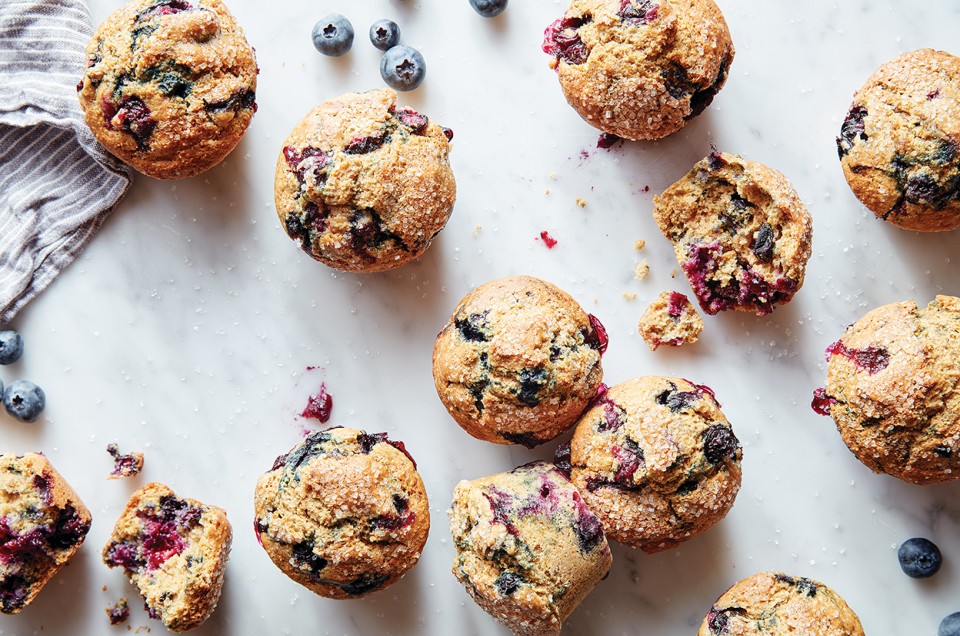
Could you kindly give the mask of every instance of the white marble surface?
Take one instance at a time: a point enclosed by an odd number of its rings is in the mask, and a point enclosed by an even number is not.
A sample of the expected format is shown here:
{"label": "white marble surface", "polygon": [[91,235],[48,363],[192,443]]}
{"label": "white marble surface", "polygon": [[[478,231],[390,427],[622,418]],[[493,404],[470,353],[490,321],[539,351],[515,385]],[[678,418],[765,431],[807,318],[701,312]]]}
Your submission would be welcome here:
{"label": "white marble surface", "polygon": [[[613,571],[568,621],[566,634],[692,634],[715,598],[736,580],[760,570],[779,569],[827,582],[847,599],[871,636],[933,636],[941,616],[960,609],[960,484],[921,488],[870,473],[845,449],[830,419],[815,416],[807,404],[825,376],[823,349],[865,310],[911,297],[925,304],[938,292],[960,294],[958,233],[924,236],[884,225],[858,204],[844,183],[833,143],[854,91],[879,64],[903,51],[929,46],[957,52],[960,5],[951,0],[917,2],[721,0],[738,52],[726,87],[705,114],[668,140],[596,150],[597,134],[567,106],[539,45],[543,28],[565,10],[562,2],[515,0],[501,19],[482,20],[461,0],[231,1],[260,62],[259,111],[242,145],[220,167],[194,179],[172,184],[140,177],[84,255],[13,323],[27,339],[23,361],[0,369],[1,379],[32,378],[47,390],[46,417],[30,426],[0,415],[3,450],[43,450],[80,493],[95,515],[91,532],[77,557],[20,616],[0,618],[0,634],[113,634],[102,609],[122,595],[132,598],[132,625],[164,629],[148,619],[120,573],[103,567],[98,554],[130,492],[150,479],[166,482],[180,494],[224,506],[235,526],[235,540],[221,607],[198,634],[506,634],[468,598],[449,570],[453,555],[445,513],[456,481],[505,470],[553,452],[491,445],[471,439],[449,418],[435,394],[430,371],[431,342],[459,299],[474,286],[497,276],[527,272],[558,283],[604,321],[611,334],[603,369],[609,385],[642,374],[677,374],[713,387],[744,446],[743,490],[725,522],[679,548],[652,557],[615,545]],[[453,219],[424,259],[395,272],[365,277],[335,273],[303,255],[281,230],[272,206],[273,165],[285,134],[314,103],[342,92],[380,86],[377,52],[365,40],[367,25],[380,16],[398,20],[407,43],[421,49],[430,65],[426,84],[403,100],[456,131],[452,158],[460,194]],[[322,600],[281,575],[257,544],[252,531],[252,493],[257,476],[300,438],[305,422],[295,416],[322,380],[335,398],[332,423],[388,431],[416,456],[431,499],[432,531],[420,564],[398,584],[363,601]],[[651,217],[651,199],[707,153],[710,143],[777,168],[790,177],[814,216],[814,247],[805,285],[793,302],[764,319],[736,313],[707,318],[701,343],[678,351],[649,352],[635,331],[644,304],[664,289],[690,290]],[[330,60],[314,52],[309,35],[313,21],[334,9],[348,15],[359,32],[352,54]],[[894,546],[915,534],[938,542],[947,562],[934,580],[915,582],[899,572]],[[107,482],[109,441],[146,452],[146,469],[138,480]],[[115,0],[90,0],[97,23],[120,4]],[[643,258],[651,264],[648,279],[634,281],[634,266]],[[546,228],[560,243],[550,251],[536,237]]]}

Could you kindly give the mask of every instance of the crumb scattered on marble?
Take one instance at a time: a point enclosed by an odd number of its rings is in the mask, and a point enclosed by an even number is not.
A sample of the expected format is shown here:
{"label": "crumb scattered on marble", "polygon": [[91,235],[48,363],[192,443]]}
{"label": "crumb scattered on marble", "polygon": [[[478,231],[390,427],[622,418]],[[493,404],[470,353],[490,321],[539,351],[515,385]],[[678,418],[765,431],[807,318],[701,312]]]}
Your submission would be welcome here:
{"label": "crumb scattered on marble", "polygon": [[671,273],[671,278],[675,278],[678,272],[678,268],[674,268]]}
{"label": "crumb scattered on marble", "polygon": [[638,251],[642,250],[645,246],[646,244],[645,240],[641,239],[638,239],[635,243],[635,249]]}
{"label": "crumb scattered on marble", "polygon": [[550,180],[556,181],[557,179],[558,178],[556,173],[554,172],[550,172],[548,176]]}
{"label": "crumb scattered on marble", "polygon": [[640,280],[644,279],[649,273],[649,266],[646,260],[644,260],[637,264],[635,271],[635,279]]}
{"label": "crumb scattered on marble", "polygon": [[113,457],[114,463],[114,470],[109,474],[108,478],[112,480],[122,478],[131,477],[139,474],[143,467],[144,461],[144,457],[143,453],[137,452],[126,454],[121,454],[116,443],[110,443],[107,447],[107,452]]}
{"label": "crumb scattered on marble", "polygon": [[478,224],[474,226],[472,233],[474,237],[478,236],[478,235],[482,229],[482,225]]}
{"label": "crumb scattered on marble", "polygon": [[578,206],[582,208],[585,208],[587,204],[586,200],[582,198],[578,197],[575,201]]}
{"label": "crumb scattered on marble", "polygon": [[550,194],[550,190],[548,187],[544,192],[545,195],[549,195]]}
{"label": "crumb scattered on marble", "polygon": [[627,302],[635,300],[637,296],[636,292],[629,291],[625,291],[624,293],[623,291],[623,297]]}
{"label": "crumb scattered on marble", "polygon": [[125,622],[129,619],[130,613],[128,603],[126,598],[120,598],[116,604],[110,607],[105,608],[105,611],[109,619],[111,625],[117,625]]}

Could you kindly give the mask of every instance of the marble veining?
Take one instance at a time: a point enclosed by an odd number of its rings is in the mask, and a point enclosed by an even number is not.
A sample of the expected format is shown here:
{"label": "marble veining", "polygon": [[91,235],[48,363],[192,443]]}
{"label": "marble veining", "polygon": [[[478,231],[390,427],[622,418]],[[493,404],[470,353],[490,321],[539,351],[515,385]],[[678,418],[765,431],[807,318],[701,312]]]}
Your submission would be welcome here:
{"label": "marble veining", "polygon": [[[921,488],[870,473],[847,451],[831,422],[810,410],[811,392],[825,381],[824,349],[869,308],[909,298],[925,304],[937,293],[960,294],[957,234],[921,235],[884,225],[856,201],[843,180],[834,141],[854,92],[878,65],[904,51],[925,47],[957,50],[960,6],[948,0],[922,2],[720,0],[738,50],[727,85],[709,109],[680,133],[659,142],[596,149],[597,134],[568,107],[539,47],[543,29],[566,8],[563,2],[514,0],[500,19],[482,20],[464,0],[324,0],[316,3],[227,1],[258,53],[260,108],[243,142],[224,164],[199,177],[174,184],[141,177],[80,259],[15,320],[27,343],[21,362],[0,369],[0,379],[32,378],[46,389],[49,407],[43,420],[30,426],[0,415],[2,449],[44,451],[92,509],[93,527],[79,555],[20,616],[0,618],[0,634],[113,634],[103,610],[123,595],[131,599],[131,625],[163,629],[147,618],[124,576],[101,565],[98,554],[132,490],[149,480],[164,481],[182,495],[226,507],[236,535],[220,608],[197,634],[506,634],[474,604],[449,571],[454,556],[445,515],[456,483],[551,455],[552,445],[532,451],[477,442],[461,431],[438,402],[430,373],[431,344],[457,302],[470,288],[494,277],[525,272],[561,285],[604,322],[611,336],[603,367],[608,385],[642,374],[676,374],[713,387],[744,447],[742,492],[725,522],[677,549],[652,556],[614,545],[612,573],[568,621],[565,634],[693,634],[712,603],[732,582],[760,570],[777,569],[825,581],[847,599],[871,636],[934,634],[942,616],[960,609],[960,483]],[[335,273],[303,255],[283,233],[273,209],[273,171],[283,138],[313,104],[343,92],[379,87],[378,52],[364,39],[368,24],[383,16],[400,22],[404,42],[422,50],[429,68],[425,84],[400,100],[455,131],[452,160],[460,192],[451,222],[422,260],[391,273],[363,276]],[[331,423],[383,431],[403,441],[417,460],[430,497],[433,526],[422,560],[401,582],[365,601],[321,600],[283,576],[257,545],[252,530],[252,494],[257,477],[314,425],[296,416],[322,381],[335,399]],[[699,344],[650,352],[635,330],[644,308],[661,290],[690,290],[651,215],[652,199],[707,154],[711,145],[775,167],[790,178],[814,217],[813,253],[804,287],[790,304],[763,318],[730,313],[708,318]],[[312,23],[331,10],[348,14],[358,33],[352,54],[335,60],[317,55],[309,41]],[[920,583],[901,574],[895,557],[898,543],[917,534],[938,542],[946,563],[935,579]],[[141,478],[107,482],[112,463],[105,447],[112,442],[147,455]],[[119,5],[119,0],[89,0],[97,22]],[[649,262],[650,276],[634,280],[638,262]],[[538,237],[545,229],[559,242],[549,250]]]}

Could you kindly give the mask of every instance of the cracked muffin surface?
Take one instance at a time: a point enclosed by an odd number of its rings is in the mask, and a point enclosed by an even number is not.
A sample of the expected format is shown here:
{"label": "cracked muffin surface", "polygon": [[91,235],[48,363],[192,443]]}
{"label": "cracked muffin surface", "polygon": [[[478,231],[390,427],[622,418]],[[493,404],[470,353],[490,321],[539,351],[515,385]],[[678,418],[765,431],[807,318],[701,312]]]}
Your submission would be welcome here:
{"label": "cracked muffin surface", "polygon": [[433,354],[433,374],[438,395],[450,414],[464,430],[478,439],[504,444],[521,444],[530,447],[549,441],[572,426],[594,396],[602,378],[601,356],[607,345],[607,335],[599,320],[585,312],[571,296],[551,283],[529,276],[514,276],[488,282],[476,288],[464,297],[436,339]]}
{"label": "cracked muffin surface", "polygon": [[844,600],[833,590],[822,583],[808,578],[791,576],[780,572],[762,572],[741,580],[724,593],[715,603],[702,622],[696,636],[865,636],[858,617]]}
{"label": "cracked muffin surface", "polygon": [[319,595],[335,599],[359,598],[393,584],[418,562],[429,531],[430,521],[426,491],[415,464],[402,443],[389,440],[385,433],[372,433],[346,428],[334,428],[311,434],[288,453],[277,458],[271,470],[259,478],[255,494],[255,529],[262,546],[276,566],[288,577]]}
{"label": "cracked muffin surface", "polygon": [[869,312],[848,328],[840,339],[827,348],[828,365],[826,386],[815,393],[813,406],[819,413],[832,416],[843,440],[856,457],[874,472],[885,473],[915,484],[929,484],[960,479],[960,298],[940,295],[922,309],[913,301],[884,305]]}
{"label": "cracked muffin surface", "polygon": [[960,58],[943,51],[923,49],[903,54],[881,66],[855,95],[837,138],[837,147],[845,178],[856,197],[878,217],[905,229],[924,232],[953,230],[960,226]]}
{"label": "cracked muffin surface", "polygon": [[554,58],[551,62],[567,101],[588,123],[606,133],[633,140],[659,139],[677,131],[706,108],[725,83],[735,52],[726,21],[713,0],[573,0],[564,15],[546,28],[542,49]]}
{"label": "cracked muffin surface", "polygon": [[570,447],[571,478],[589,507],[601,519],[608,538],[651,553],[674,547],[712,527],[728,514],[740,489],[742,448],[710,389],[679,378],[645,376],[615,385],[599,396],[577,425]]}
{"label": "cracked muffin surface", "polygon": [[395,91],[384,88],[362,93],[349,93],[319,104],[297,125],[286,140],[277,161],[274,193],[277,213],[284,230],[311,257],[335,269],[354,272],[376,272],[396,268],[420,257],[449,220],[456,197],[456,183],[449,161],[451,131],[410,108],[397,107]]}
{"label": "cracked muffin surface", "polygon": [[86,50],[87,67],[77,87],[86,122],[97,139],[114,155],[144,174],[163,179],[181,179],[201,173],[222,161],[241,140],[256,109],[256,78],[258,71],[254,53],[235,20],[221,0],[135,0],[119,8],[100,25]]}

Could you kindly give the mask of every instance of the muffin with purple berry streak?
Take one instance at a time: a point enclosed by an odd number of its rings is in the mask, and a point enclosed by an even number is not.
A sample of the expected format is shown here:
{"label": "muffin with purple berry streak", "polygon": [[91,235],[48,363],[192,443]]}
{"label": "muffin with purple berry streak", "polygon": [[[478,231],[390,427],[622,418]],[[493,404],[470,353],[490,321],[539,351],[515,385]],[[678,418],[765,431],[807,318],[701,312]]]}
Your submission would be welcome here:
{"label": "muffin with purple berry streak", "polygon": [[410,108],[397,107],[395,91],[385,88],[362,93],[350,93],[323,102],[306,115],[286,139],[277,162],[275,177],[275,206],[282,226],[307,254],[332,268],[353,272],[376,272],[396,268],[421,256],[444,227],[452,212],[456,196],[455,178],[449,162],[451,131]]}
{"label": "muffin with purple berry streak", "polygon": [[722,13],[713,0],[573,0],[564,15],[546,28],[542,49],[552,57],[551,66],[556,70],[565,98],[584,120],[605,133],[632,140],[658,139],[676,132],[705,110],[725,83],[735,52],[728,27]]}
{"label": "muffin with purple berry streak", "polygon": [[844,600],[832,589],[818,581],[803,577],[796,577],[777,572],[761,572],[740,581],[727,590],[715,603],[701,623],[697,636],[864,636],[864,631],[858,617]]}
{"label": "muffin with purple berry streak", "polygon": [[855,94],[837,140],[837,147],[844,175],[855,196],[878,217],[902,228],[922,232],[945,231],[960,228],[960,57],[941,51],[923,49],[905,53],[882,65]]}
{"label": "muffin with purple berry streak", "polygon": [[42,454],[28,453],[21,455],[7,453],[0,455],[0,613],[16,614],[29,604],[50,580],[73,556],[81,546],[91,525],[91,514],[71,487]]}
{"label": "muffin with purple berry streak", "polygon": [[396,582],[417,563],[429,532],[430,520],[426,492],[415,463],[401,442],[390,441],[385,434],[338,427],[311,434],[288,453],[277,458],[272,468],[258,480],[255,496],[255,527],[260,543],[276,566],[291,579],[321,596],[336,599],[355,599],[382,589]]}
{"label": "muffin with purple berry streak", "polygon": [[116,524],[108,542],[103,550],[103,560],[110,567],[120,567],[142,596],[149,616],[162,622],[169,631],[184,632],[200,626],[213,612],[220,598],[232,539],[232,529],[223,509],[187,498],[179,498],[169,487],[152,481],[133,494]]}
{"label": "muffin with purple berry streak", "polygon": [[551,283],[529,276],[513,276],[488,282],[474,289],[462,299],[436,339],[433,354],[433,375],[438,395],[450,414],[465,431],[479,439],[502,444],[520,444],[530,447],[549,441],[571,427],[596,393],[602,379],[601,356],[607,345],[607,335],[599,320],[585,312],[574,298]]}
{"label": "muffin with purple berry streak", "polygon": [[784,175],[759,163],[714,150],[705,159],[697,163],[690,172],[654,199],[654,217],[663,234],[673,245],[676,256],[702,309],[710,315],[729,309],[767,315],[778,305],[789,302],[803,284],[806,265],[811,255],[812,219],[798,195]]}
{"label": "muffin with purple berry streak", "polygon": [[923,309],[912,301],[888,304],[872,310],[848,327],[841,338],[826,349],[828,364],[826,387],[816,391],[813,406],[818,413],[832,416],[843,440],[856,457],[874,472],[888,474],[908,482],[922,485],[955,480],[960,477],[960,366],[960,297],[939,295]]}
{"label": "muffin with purple berry streak", "polygon": [[612,563],[612,557],[599,520],[587,507],[576,488],[555,466],[544,462],[533,462],[510,471],[471,481],[461,481],[456,487],[450,515],[450,524],[456,551],[453,572],[474,600],[486,611],[516,634],[527,636],[559,634],[562,623],[608,573]]}
{"label": "muffin with purple berry streak", "polygon": [[609,538],[651,553],[671,548],[707,530],[723,519],[733,505],[741,484],[741,447],[710,388],[678,378],[648,376],[634,379],[614,386],[598,397],[576,426],[570,449],[571,477],[587,504],[600,519]]}
{"label": "muffin with purple berry streak", "polygon": [[95,137],[114,155],[144,174],[162,179],[181,179],[201,173],[221,162],[241,140],[256,109],[255,92],[258,69],[253,50],[222,0],[132,0],[110,15],[95,33],[86,50],[86,69],[77,87],[86,121]]}

